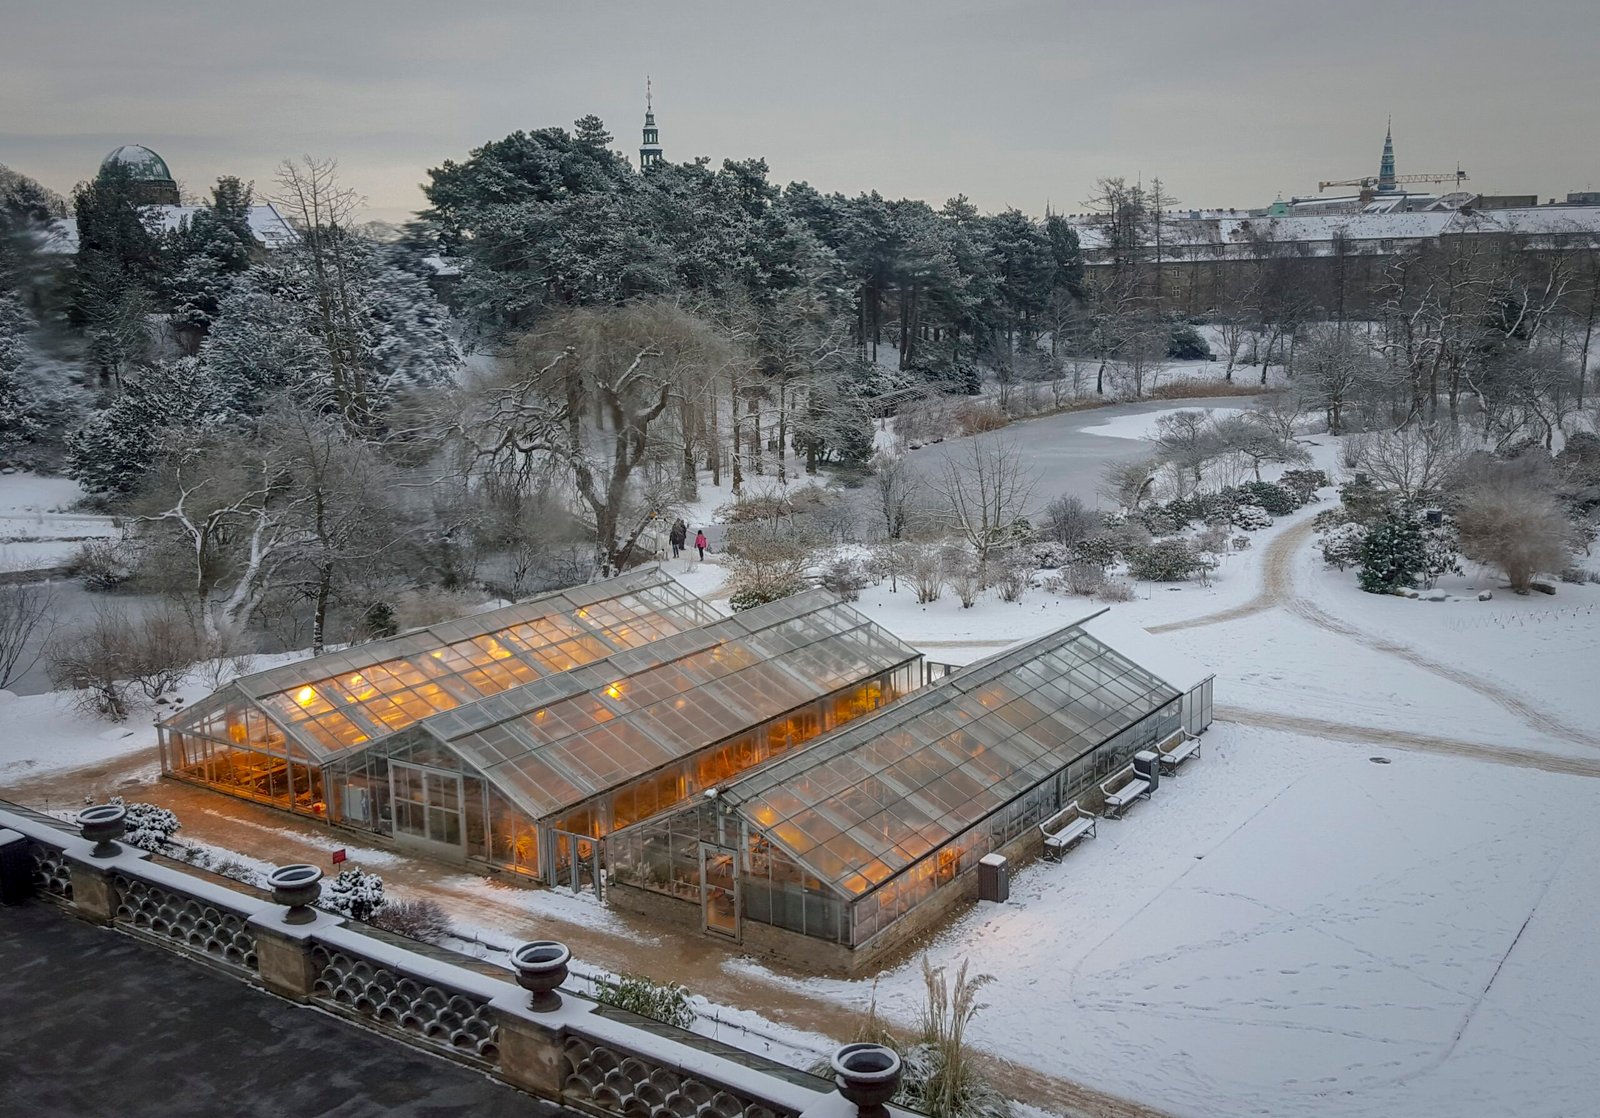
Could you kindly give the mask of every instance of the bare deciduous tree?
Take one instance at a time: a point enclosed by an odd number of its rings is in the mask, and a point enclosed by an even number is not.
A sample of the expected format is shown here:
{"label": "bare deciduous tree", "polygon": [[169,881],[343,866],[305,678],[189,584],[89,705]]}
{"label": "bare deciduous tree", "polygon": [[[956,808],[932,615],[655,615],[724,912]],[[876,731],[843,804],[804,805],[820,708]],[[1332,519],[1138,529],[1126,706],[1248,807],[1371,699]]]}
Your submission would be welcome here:
{"label": "bare deciduous tree", "polygon": [[875,455],[872,463],[874,472],[873,492],[876,499],[878,513],[887,539],[898,540],[903,536],[923,487],[922,476],[905,456],[896,456],[880,451]]}
{"label": "bare deciduous tree", "polygon": [[1462,461],[1463,452],[1455,432],[1443,426],[1413,424],[1394,431],[1370,433],[1362,437],[1357,454],[1360,471],[1367,473],[1378,487],[1396,495],[1403,502],[1414,504],[1433,499],[1442,489],[1446,481]]}
{"label": "bare deciduous tree", "polygon": [[980,563],[986,562],[992,549],[1015,541],[1018,521],[1024,516],[1035,485],[1035,477],[1015,443],[997,435],[975,437],[958,449],[952,449],[933,485],[942,501],[941,515],[953,532],[973,548]]}
{"label": "bare deciduous tree", "polygon": [[1150,494],[1159,462],[1151,457],[1108,463],[1103,473],[1099,488],[1100,494],[1121,509],[1135,511]]}
{"label": "bare deciduous tree", "polygon": [[1253,411],[1223,419],[1215,424],[1213,433],[1221,450],[1243,456],[1251,462],[1255,480],[1261,480],[1261,466],[1263,462],[1302,463],[1311,461],[1309,452],[1291,437],[1286,438],[1279,429],[1270,425]]}
{"label": "bare deciduous tree", "polygon": [[674,447],[657,429],[688,364],[724,365],[726,344],[707,324],[671,304],[638,304],[620,308],[582,308],[551,316],[539,331],[522,339],[506,369],[474,390],[463,430],[477,459],[507,462],[530,478],[550,469],[571,488],[593,522],[597,569],[604,574],[616,573],[627,564],[642,533],[655,519],[677,509],[682,493],[681,446]]}
{"label": "bare deciduous tree", "polygon": [[54,625],[53,613],[54,593],[47,583],[32,583],[13,586],[0,587],[0,690],[31,670],[39,662]]}

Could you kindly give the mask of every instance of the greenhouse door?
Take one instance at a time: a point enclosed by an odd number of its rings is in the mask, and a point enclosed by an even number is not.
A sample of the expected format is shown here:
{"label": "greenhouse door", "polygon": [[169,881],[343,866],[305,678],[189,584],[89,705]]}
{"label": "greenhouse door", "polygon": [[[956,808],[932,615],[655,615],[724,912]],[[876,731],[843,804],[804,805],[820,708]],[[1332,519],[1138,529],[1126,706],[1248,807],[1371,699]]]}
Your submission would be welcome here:
{"label": "greenhouse door", "polygon": [[553,887],[568,886],[574,893],[592,891],[599,895],[601,843],[591,836],[558,830],[551,830],[552,864],[549,868],[549,884]]}
{"label": "greenhouse door", "polygon": [[459,774],[394,761],[389,764],[395,837],[430,843],[456,854],[464,853],[462,778]]}
{"label": "greenhouse door", "polygon": [[700,847],[700,869],[702,888],[703,929],[737,939],[740,935],[741,901],[736,852],[725,848],[702,843]]}

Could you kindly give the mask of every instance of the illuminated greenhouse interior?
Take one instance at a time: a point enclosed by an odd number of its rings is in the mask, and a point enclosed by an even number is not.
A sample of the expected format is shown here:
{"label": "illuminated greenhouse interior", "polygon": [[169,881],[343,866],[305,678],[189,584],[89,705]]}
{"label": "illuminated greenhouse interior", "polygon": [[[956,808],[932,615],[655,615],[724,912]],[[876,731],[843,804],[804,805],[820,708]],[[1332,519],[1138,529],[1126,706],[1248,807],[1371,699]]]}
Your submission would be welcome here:
{"label": "illuminated greenhouse interior", "polygon": [[657,814],[906,694],[922,682],[920,655],[825,592],[814,591],[722,619],[662,575],[627,576],[242,679],[169,722],[163,729],[163,764],[173,775],[334,822],[386,833],[433,853],[478,859],[548,881],[576,884],[598,866],[596,840],[614,829]]}
{"label": "illuminated greenhouse interior", "polygon": [[[610,835],[606,842],[611,881],[700,905],[705,929],[737,936],[744,920],[858,948],[998,850],[1128,763],[1131,756],[1183,732],[1186,695],[1075,625],[951,674],[881,711],[820,738],[804,750],[733,780],[716,794]],[[1202,721],[1209,722],[1209,678],[1199,685]]]}

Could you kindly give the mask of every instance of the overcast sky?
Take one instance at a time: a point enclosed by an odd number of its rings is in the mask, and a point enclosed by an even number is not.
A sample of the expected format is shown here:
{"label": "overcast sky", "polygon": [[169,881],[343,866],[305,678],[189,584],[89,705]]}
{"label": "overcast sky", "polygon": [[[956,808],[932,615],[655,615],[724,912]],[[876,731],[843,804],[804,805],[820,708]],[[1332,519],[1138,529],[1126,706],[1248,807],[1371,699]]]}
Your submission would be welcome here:
{"label": "overcast sky", "polygon": [[1393,114],[1400,173],[1467,170],[1476,191],[1552,195],[1600,186],[1600,70],[1593,51],[1600,20],[1593,0],[1461,0],[1447,5],[1365,0],[1150,0],[847,0],[840,2],[529,0],[344,0],[194,3],[177,0],[0,0],[0,161],[65,193],[118,144],[137,141],[158,150],[188,189],[200,193],[221,173],[268,185],[277,162],[302,153],[335,156],[376,217],[399,219],[420,206],[425,169],[514,130],[566,125],[589,111],[604,117],[623,150],[636,157],[646,72],[654,76],[661,137],[668,159],[766,157],[778,182],[804,178],[820,189],[942,199],[963,191],[983,209],[1078,210],[1098,176],[1161,176],[1184,205],[1249,207],[1316,190],[1317,180],[1376,174],[1386,114]]}

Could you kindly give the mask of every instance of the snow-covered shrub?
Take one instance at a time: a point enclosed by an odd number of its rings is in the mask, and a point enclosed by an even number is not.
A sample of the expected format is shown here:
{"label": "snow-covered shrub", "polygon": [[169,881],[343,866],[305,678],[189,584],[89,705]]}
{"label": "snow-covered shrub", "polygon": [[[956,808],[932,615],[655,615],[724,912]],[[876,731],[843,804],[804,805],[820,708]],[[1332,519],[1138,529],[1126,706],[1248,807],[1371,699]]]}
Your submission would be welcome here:
{"label": "snow-covered shrub", "polygon": [[323,887],[319,906],[327,911],[363,922],[369,921],[385,904],[383,880],[379,875],[352,869],[342,871]]}
{"label": "snow-covered shrub", "polygon": [[1099,600],[1112,603],[1133,601],[1136,596],[1134,587],[1123,579],[1106,579],[1093,594]]}
{"label": "snow-covered shrub", "polygon": [[1168,535],[1185,530],[1190,524],[1193,507],[1190,502],[1178,498],[1164,505],[1154,504],[1145,507],[1134,514],[1134,518],[1154,535]]}
{"label": "snow-covered shrub", "polygon": [[370,918],[370,922],[375,926],[409,938],[438,945],[453,933],[453,926],[444,908],[436,901],[429,899],[403,899],[385,902]]}
{"label": "snow-covered shrub", "polygon": [[1259,506],[1274,516],[1288,515],[1293,512],[1305,502],[1289,489],[1279,484],[1261,481],[1247,481],[1236,487],[1237,494],[1241,503]]}
{"label": "snow-covered shrub", "polygon": [[73,554],[67,564],[69,573],[80,579],[88,591],[113,591],[134,575],[137,564],[136,557],[126,546],[117,541],[108,539],[97,539],[84,542]]}
{"label": "snow-covered shrub", "polygon": [[1072,565],[1088,564],[1097,566],[1103,569],[1115,562],[1118,555],[1118,547],[1116,539],[1107,532],[1102,532],[1085,539],[1072,548]]}
{"label": "snow-covered shrub", "polygon": [[1036,567],[1029,556],[1020,553],[1008,556],[1001,562],[995,584],[1002,600],[1013,603],[1022,601],[1032,583],[1032,577]]}
{"label": "snow-covered shrub", "polygon": [[1378,522],[1387,516],[1393,504],[1393,498],[1374,484],[1366,474],[1358,474],[1341,486],[1339,491],[1342,506],[1350,519],[1369,526]]}
{"label": "snow-covered shrub", "polygon": [[792,536],[775,536],[757,529],[748,533],[730,534],[728,564],[729,607],[738,612],[797,594],[806,588],[806,573],[810,565],[812,552],[806,544]]}
{"label": "snow-covered shrub", "polygon": [[1180,538],[1170,538],[1155,541],[1147,546],[1133,550],[1127,557],[1129,574],[1136,579],[1162,582],[1181,581],[1197,573],[1203,573],[1214,568],[1215,562],[1197,552],[1188,541]]}
{"label": "snow-covered shrub", "polygon": [[1230,530],[1228,525],[1213,525],[1205,528],[1194,536],[1194,548],[1205,555],[1217,556],[1226,552],[1229,547]]}
{"label": "snow-covered shrub", "polygon": [[614,981],[602,979],[596,981],[595,996],[597,1001],[667,1024],[686,1029],[693,1025],[696,1016],[687,988],[677,983],[658,984],[643,976],[623,974]]}
{"label": "snow-covered shrub", "polygon": [[823,566],[818,580],[820,586],[847,602],[857,601],[861,591],[870,580],[865,565],[858,560],[846,557],[836,557]]}
{"label": "snow-covered shrub", "polygon": [[1188,503],[1193,509],[1193,519],[1209,525],[1231,525],[1240,500],[1233,491],[1195,494]]}
{"label": "snow-covered shrub", "polygon": [[1090,596],[1098,592],[1106,580],[1106,568],[1100,564],[1089,562],[1075,562],[1063,569],[1051,588],[1060,593],[1067,593],[1083,596]]}
{"label": "snow-covered shrub", "polygon": [[942,594],[945,587],[945,567],[943,554],[939,547],[924,544],[915,546],[910,553],[909,572],[908,576],[913,586],[918,604],[927,604],[937,600]]}
{"label": "snow-covered shrub", "polygon": [[1071,546],[1054,540],[1041,540],[1028,545],[1027,549],[1031,557],[1035,569],[1061,569],[1072,561],[1073,550]]}
{"label": "snow-covered shrub", "polygon": [[947,550],[944,561],[945,579],[960,601],[963,608],[972,608],[981,595],[985,585],[984,570],[975,555],[960,547],[952,547]]}
{"label": "snow-covered shrub", "polygon": [[1316,491],[1332,484],[1324,471],[1317,469],[1294,469],[1286,471],[1278,480],[1278,484],[1291,492],[1302,505],[1317,500]]}
{"label": "snow-covered shrub", "polygon": [[1432,524],[1424,520],[1421,525],[1423,544],[1423,565],[1421,570],[1426,586],[1431,587],[1440,576],[1448,573],[1461,574],[1462,570],[1459,560],[1460,552],[1459,539],[1455,523],[1451,518],[1446,517],[1438,524]]}
{"label": "snow-covered shrub", "polygon": [[1270,527],[1274,521],[1267,510],[1259,506],[1251,504],[1241,504],[1235,510],[1233,516],[1234,525],[1246,531],[1251,531]]}
{"label": "snow-covered shrub", "polygon": [[1070,547],[1093,534],[1101,528],[1104,517],[1099,510],[1088,507],[1080,498],[1070,495],[1063,495],[1055,498],[1046,505],[1038,529],[1041,541],[1047,540]]}
{"label": "snow-covered shrub", "polygon": [[225,851],[180,843],[173,852],[179,859],[201,869],[256,888],[265,887],[264,876],[239,858]]}
{"label": "snow-covered shrub", "polygon": [[125,832],[122,841],[137,848],[152,852],[160,852],[181,825],[176,815],[171,810],[152,804],[141,802],[126,802],[120,797],[113,796],[109,802],[125,807]]}
{"label": "snow-covered shrub", "polygon": [[1342,571],[1359,563],[1368,532],[1364,526],[1350,521],[1328,525],[1318,536],[1318,546],[1326,564]]}

